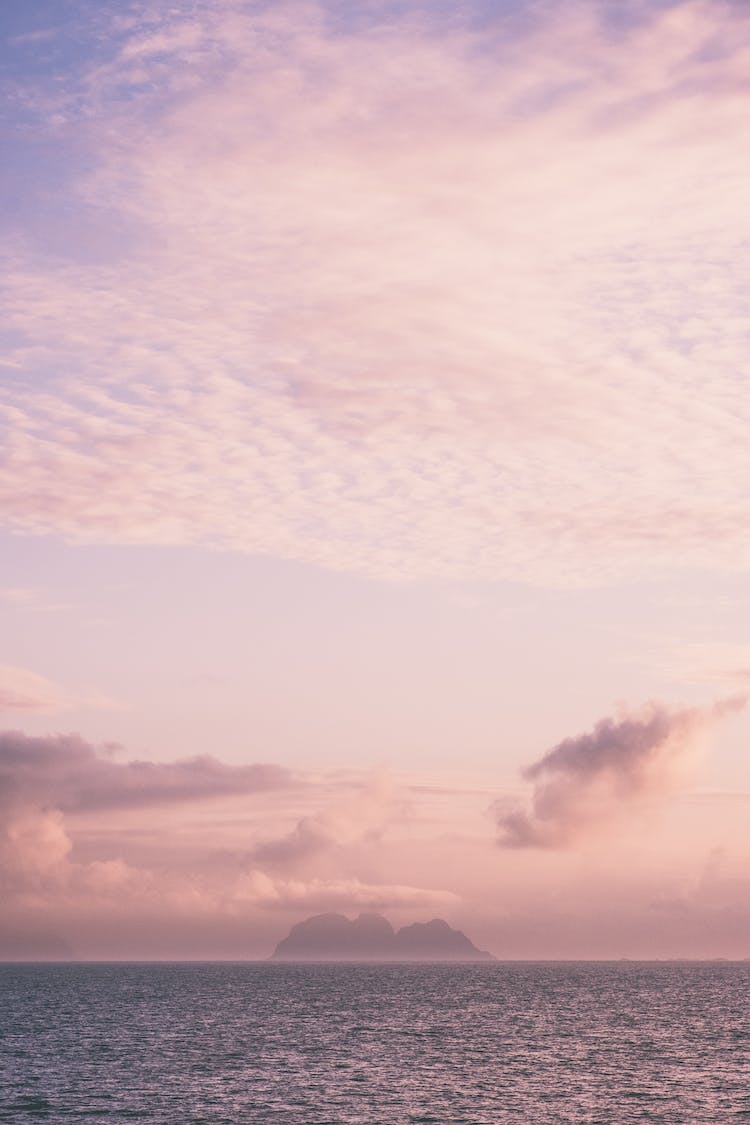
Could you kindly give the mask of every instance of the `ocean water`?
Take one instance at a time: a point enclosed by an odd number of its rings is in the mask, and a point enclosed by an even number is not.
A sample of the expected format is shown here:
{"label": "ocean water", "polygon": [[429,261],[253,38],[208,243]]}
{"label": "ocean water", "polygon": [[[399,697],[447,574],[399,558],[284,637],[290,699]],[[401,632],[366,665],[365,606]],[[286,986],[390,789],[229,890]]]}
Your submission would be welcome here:
{"label": "ocean water", "polygon": [[0,1122],[127,1122],[284,1125],[459,1125],[656,1122],[713,1125],[750,1119],[750,964],[530,963],[456,965],[190,964],[0,964]]}

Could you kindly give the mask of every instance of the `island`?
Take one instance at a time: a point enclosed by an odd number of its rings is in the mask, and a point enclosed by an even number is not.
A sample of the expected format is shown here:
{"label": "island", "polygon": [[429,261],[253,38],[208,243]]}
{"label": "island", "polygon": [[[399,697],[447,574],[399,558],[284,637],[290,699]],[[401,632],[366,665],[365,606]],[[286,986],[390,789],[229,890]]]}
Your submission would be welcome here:
{"label": "island", "polygon": [[497,960],[492,954],[478,949],[464,933],[451,927],[442,919],[414,923],[395,930],[389,921],[379,913],[363,913],[351,920],[339,913],[324,913],[313,916],[293,926],[287,937],[278,943],[271,960],[307,961],[437,961],[468,962]]}

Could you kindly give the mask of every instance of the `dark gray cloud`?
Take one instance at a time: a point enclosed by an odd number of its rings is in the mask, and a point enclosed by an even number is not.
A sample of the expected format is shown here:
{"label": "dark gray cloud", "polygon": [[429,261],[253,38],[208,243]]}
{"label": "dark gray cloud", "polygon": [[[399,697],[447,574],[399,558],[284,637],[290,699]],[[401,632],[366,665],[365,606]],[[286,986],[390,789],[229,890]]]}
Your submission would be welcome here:
{"label": "dark gray cloud", "polygon": [[681,766],[695,743],[696,736],[721,718],[745,706],[746,698],[731,698],[704,709],[669,710],[659,704],[651,704],[639,715],[616,720],[609,718],[601,720],[591,732],[565,739],[523,771],[523,776],[534,784],[529,808],[496,807],[500,844],[506,847],[554,847],[565,846],[624,807],[674,787]]}
{"label": "dark gray cloud", "polygon": [[283,768],[274,764],[229,765],[208,754],[164,763],[140,760],[118,761],[111,756],[111,747],[95,747],[77,735],[28,736],[18,731],[0,731],[0,806],[34,803],[50,805],[65,812],[144,807],[202,800],[209,798],[281,788],[291,783],[291,775]]}

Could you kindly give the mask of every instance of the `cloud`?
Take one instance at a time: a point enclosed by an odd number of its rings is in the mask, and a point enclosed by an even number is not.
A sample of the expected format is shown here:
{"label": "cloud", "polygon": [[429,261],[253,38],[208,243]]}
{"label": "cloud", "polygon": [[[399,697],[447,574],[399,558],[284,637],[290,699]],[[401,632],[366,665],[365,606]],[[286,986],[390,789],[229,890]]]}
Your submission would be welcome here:
{"label": "cloud", "polygon": [[750,407],[739,372],[747,366],[748,213],[742,187],[748,175],[745,110],[750,21],[743,6],[721,2],[642,6],[620,27],[594,2],[533,6],[526,19],[451,20],[403,9],[348,22],[326,6],[217,2],[139,8],[94,44],[91,66],[13,95],[54,143],[61,198],[9,239],[3,309],[9,325],[0,505],[11,527],[98,542],[204,543],[398,579],[437,574],[577,584],[684,563],[745,570],[749,561],[746,437]]}
{"label": "cloud", "polygon": [[23,880],[58,871],[67,859],[73,845],[66,829],[63,816],[57,809],[45,809],[21,804],[3,808],[0,803],[0,885],[7,885],[9,881],[15,882],[19,877]]}
{"label": "cloud", "polygon": [[416,907],[454,905],[461,900],[458,895],[448,891],[397,884],[373,884],[354,879],[314,879],[307,881],[296,879],[279,879],[254,869],[240,877],[236,885],[234,895],[237,901],[283,906],[304,906],[317,909],[329,909],[339,906],[364,906],[373,908],[396,907]]}
{"label": "cloud", "polygon": [[94,694],[81,694],[75,693],[48,679],[26,669],[7,665],[0,665],[0,713],[14,711],[47,713],[64,712],[80,707],[103,709],[117,709],[117,703],[105,696]]}
{"label": "cloud", "polygon": [[113,823],[106,854],[83,862],[75,856],[71,819],[89,813],[161,812],[187,804],[198,806],[219,797],[268,791],[290,785],[290,777],[282,767],[266,764],[233,767],[207,756],[162,763],[112,760],[113,747],[96,748],[76,735],[31,737],[16,731],[0,731],[0,886],[8,896],[45,895],[66,900],[82,898],[87,907],[116,900],[153,902],[171,885],[185,880],[175,873],[156,879],[149,869],[130,864],[117,853],[128,844],[127,830]]}
{"label": "cloud", "polygon": [[60,33],[54,28],[46,28],[20,34],[10,37],[8,41],[12,46],[22,46],[28,44],[35,44],[48,41],[55,38]]}
{"label": "cloud", "polygon": [[336,839],[322,817],[302,817],[289,834],[280,838],[263,842],[257,845],[253,852],[253,857],[261,862],[279,863],[298,862],[336,845]]}
{"label": "cloud", "polygon": [[65,710],[72,704],[71,698],[63,688],[49,680],[26,669],[3,665],[0,668],[0,712],[17,711],[35,711],[44,712]]}
{"label": "cloud", "polygon": [[[440,912],[460,902],[467,928],[506,956],[743,956],[742,941],[747,939],[747,795],[702,792],[678,804],[669,823],[610,841],[606,849],[544,851],[526,847],[498,866],[496,853],[476,829],[487,791],[473,777],[441,786],[438,774],[382,778],[382,802],[378,813],[378,779],[355,769],[291,779],[285,786],[254,790],[241,768],[215,762],[214,785],[185,797],[184,772],[156,774],[154,789],[136,799],[123,750],[93,746],[73,737],[34,740],[13,735],[0,743],[0,957],[5,936],[58,934],[83,957],[267,956],[285,928],[278,920],[334,908],[392,910],[408,923],[416,911]],[[690,754],[675,715],[660,707],[627,717],[641,726],[641,743],[656,712],[664,712],[673,728],[671,751],[654,749],[640,772],[650,774],[649,791],[637,779],[640,769],[631,763],[628,778],[592,792],[593,766],[588,773],[570,748],[556,758],[555,775],[572,774],[588,804],[575,832],[594,831],[605,808],[607,820],[641,801],[670,791]],[[314,823],[352,798],[353,813],[321,851],[263,862],[252,853],[256,840],[281,841],[305,815]],[[721,878],[708,872],[685,923],[648,904],[663,901],[665,905],[696,888],[696,873],[717,845],[734,858]],[[706,729],[738,702],[703,712]],[[561,835],[561,816],[581,818],[581,806],[565,805],[553,827]],[[373,801],[357,828],[357,801]],[[400,794],[409,793],[408,817],[400,806]],[[98,774],[97,760],[119,768]],[[531,784],[539,786],[554,774],[538,774]]]}
{"label": "cloud", "polygon": [[[405,878],[401,860],[393,869],[378,862],[377,840],[396,809],[393,783],[382,771],[322,774],[300,781],[274,765],[233,766],[207,756],[164,763],[123,760],[120,746],[94,746],[77,735],[34,737],[7,730],[0,734],[0,892],[4,905],[3,933],[44,932],[52,925],[78,949],[88,950],[100,939],[105,950],[147,949],[224,949],[241,950],[249,927],[255,932],[267,914],[288,909],[373,908],[432,908],[460,902],[458,892],[435,885],[434,873],[412,872]],[[257,839],[268,825],[290,820],[290,806],[297,806],[304,792],[314,809],[288,834],[269,837],[265,847],[247,848],[248,837]],[[193,942],[174,932],[177,918],[195,928]],[[263,794],[260,802],[238,801],[242,794]]]}
{"label": "cloud", "polygon": [[228,765],[208,755],[162,763],[138,760],[119,762],[107,756],[107,748],[98,749],[77,735],[29,736],[17,731],[0,731],[0,806],[21,803],[54,806],[64,812],[77,812],[150,807],[196,801],[235,794],[267,791],[290,785],[291,777],[285,769],[275,764]]}
{"label": "cloud", "polygon": [[252,852],[252,858],[262,863],[279,864],[296,864],[336,847],[379,838],[394,812],[396,796],[393,784],[384,771],[373,771],[362,785],[357,785],[354,792],[349,791],[345,799],[334,801],[318,813],[301,818],[286,836],[259,843]]}
{"label": "cloud", "polygon": [[39,594],[35,587],[6,587],[0,589],[0,601],[11,605],[24,606],[35,603]]}
{"label": "cloud", "polygon": [[[259,811],[266,819],[280,813],[272,798],[274,789],[284,813],[282,791],[292,784],[286,771],[271,765],[231,766],[209,757],[162,763],[115,760],[115,747],[95,747],[76,736],[31,737],[15,732],[0,733],[0,892],[4,904],[0,956],[4,956],[4,933],[44,933],[52,922],[79,948],[91,949],[92,934],[115,928],[104,948],[140,948],[141,934],[146,934],[146,948],[184,948],[185,942],[173,933],[176,918],[195,928],[194,950],[217,948],[231,939],[231,949],[240,950],[251,918],[256,925],[267,911],[365,906],[410,909],[456,904],[460,897],[453,892],[376,874],[371,856],[364,859],[365,877],[352,870],[352,863],[329,865],[330,870],[278,875],[273,865],[301,864],[315,855],[315,849],[292,848],[283,836],[269,851],[270,872],[246,853],[207,856],[205,829],[214,847],[218,831],[239,843],[256,832],[256,810],[214,800],[264,792],[269,806]],[[309,818],[325,836],[325,850],[369,839],[387,803],[388,779],[375,775],[345,782],[354,791],[348,814],[343,800],[333,802]],[[324,792],[341,791],[342,780],[318,778]],[[241,922],[245,933],[230,937]]]}
{"label": "cloud", "polygon": [[[217,875],[201,858],[197,834],[190,817],[198,824],[216,799],[281,790],[292,784],[287,770],[271,764],[229,765],[207,756],[164,763],[114,760],[114,746],[95,747],[77,735],[34,737],[7,730],[0,734],[0,892],[4,895],[8,925],[25,926],[24,920],[67,917],[75,927],[83,919],[146,916],[155,930],[166,916],[227,918],[249,904],[246,891],[235,893],[233,873]],[[178,812],[187,808],[194,811],[180,820]],[[145,852],[138,847],[139,838],[147,841]],[[281,889],[274,900],[284,901]]]}
{"label": "cloud", "polygon": [[640,713],[617,720],[607,718],[599,722],[591,732],[564,740],[524,771],[524,777],[534,784],[530,809],[497,807],[499,842],[503,847],[563,847],[601,827],[624,810],[658,795],[670,792],[677,785],[698,736],[725,716],[745,707],[745,697],[724,700],[707,709],[670,710],[652,703]]}
{"label": "cloud", "polygon": [[0,589],[0,602],[15,609],[20,612],[26,611],[37,612],[59,612],[75,608],[73,603],[56,600],[50,597],[43,589],[35,587],[6,587]]}
{"label": "cloud", "polygon": [[650,638],[650,660],[658,674],[694,684],[721,684],[742,688],[750,679],[750,645],[744,643],[727,641],[719,642],[698,641],[674,643],[666,643]]}

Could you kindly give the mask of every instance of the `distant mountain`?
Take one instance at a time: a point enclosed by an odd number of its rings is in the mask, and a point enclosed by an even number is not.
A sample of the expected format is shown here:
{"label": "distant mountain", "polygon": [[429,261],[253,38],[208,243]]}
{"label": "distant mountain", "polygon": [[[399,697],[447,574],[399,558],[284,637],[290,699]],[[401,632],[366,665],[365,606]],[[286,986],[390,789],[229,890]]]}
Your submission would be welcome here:
{"label": "distant mountain", "polygon": [[346,960],[490,961],[495,959],[492,954],[477,949],[465,934],[452,928],[442,919],[408,925],[396,931],[382,915],[375,913],[363,913],[351,921],[342,914],[325,913],[313,916],[293,926],[288,936],[278,943],[272,958],[278,960]]}

